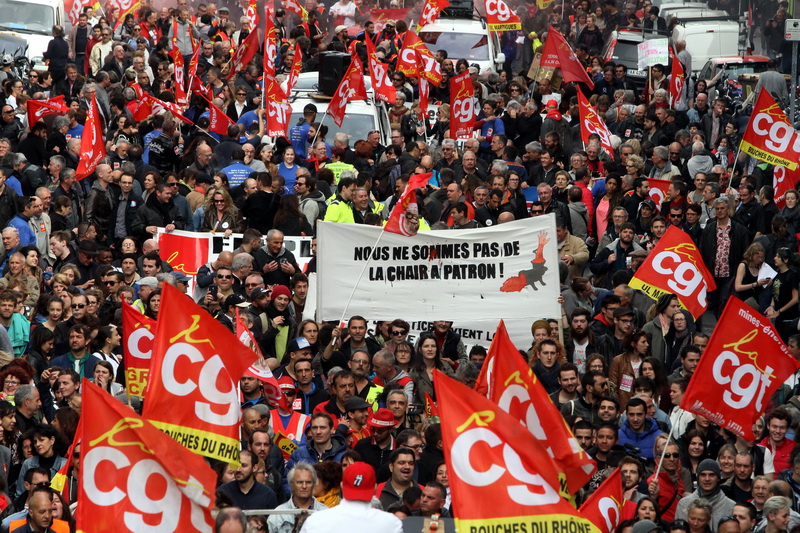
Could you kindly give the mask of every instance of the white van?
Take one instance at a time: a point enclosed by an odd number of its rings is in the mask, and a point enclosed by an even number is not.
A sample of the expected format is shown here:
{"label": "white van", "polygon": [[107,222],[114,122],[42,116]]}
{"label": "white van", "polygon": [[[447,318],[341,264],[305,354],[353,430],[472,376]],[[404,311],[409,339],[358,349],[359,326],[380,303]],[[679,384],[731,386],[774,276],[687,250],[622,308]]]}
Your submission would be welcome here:
{"label": "white van", "polygon": [[419,31],[419,36],[432,53],[442,49],[447,50],[448,58],[455,62],[460,59],[465,59],[470,64],[477,64],[480,68],[480,72],[500,72],[506,59],[500,48],[499,32],[489,31],[485,19],[472,20],[440,18],[433,23],[425,26]]}
{"label": "white van", "polygon": [[[41,68],[45,66],[43,56],[52,37],[52,25],[65,25],[64,0],[0,0],[0,34],[12,35],[24,39],[28,45],[27,56],[34,67]],[[14,50],[5,50],[6,53],[14,54]]]}
{"label": "white van", "polygon": [[686,48],[692,56],[692,68],[694,72],[698,72],[709,59],[730,55],[738,50],[739,36],[739,24],[733,20],[692,20],[683,22],[675,27],[671,37],[673,43],[677,41],[682,40],[686,42]]}
{"label": "white van", "polygon": [[701,16],[728,16],[726,12],[718,10],[713,10],[704,2],[672,2],[668,3],[663,3],[660,7],[659,16],[663,17],[668,23],[671,16],[676,16],[679,18],[695,18]]}

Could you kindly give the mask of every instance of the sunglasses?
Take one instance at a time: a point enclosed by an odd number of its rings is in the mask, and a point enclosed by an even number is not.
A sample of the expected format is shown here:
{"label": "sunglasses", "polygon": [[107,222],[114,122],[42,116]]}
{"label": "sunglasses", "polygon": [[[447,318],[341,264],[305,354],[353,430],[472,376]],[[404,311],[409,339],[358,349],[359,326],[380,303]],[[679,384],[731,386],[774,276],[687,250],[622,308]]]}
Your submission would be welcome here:
{"label": "sunglasses", "polygon": [[668,453],[664,454],[663,458],[680,458],[680,454],[676,452],[674,453]]}
{"label": "sunglasses", "polygon": [[227,275],[216,275],[217,279],[232,279],[233,277],[233,275],[229,275],[231,274]]}
{"label": "sunglasses", "polygon": [[115,285],[119,283],[118,282],[114,280],[107,280],[109,281],[104,281],[104,284],[107,286]]}
{"label": "sunglasses", "polygon": [[396,330],[391,332],[391,335],[396,336],[401,336],[407,334],[407,331],[405,330]]}
{"label": "sunglasses", "polygon": [[530,210],[531,214],[542,214],[543,212],[543,210]]}
{"label": "sunglasses", "polygon": [[71,307],[73,309],[84,309],[86,306],[86,304],[72,304]]}

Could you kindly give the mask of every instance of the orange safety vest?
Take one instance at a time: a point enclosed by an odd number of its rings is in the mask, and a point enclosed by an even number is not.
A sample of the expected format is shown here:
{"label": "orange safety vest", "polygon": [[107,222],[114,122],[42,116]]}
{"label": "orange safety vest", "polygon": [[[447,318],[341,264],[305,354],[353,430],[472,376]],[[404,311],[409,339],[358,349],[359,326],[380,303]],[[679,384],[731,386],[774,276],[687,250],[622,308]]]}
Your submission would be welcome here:
{"label": "orange safety vest", "polygon": [[310,416],[294,411],[287,425],[283,425],[281,417],[276,409],[271,410],[270,425],[275,432],[279,431],[293,441],[299,443],[304,433],[306,427],[310,422]]}
{"label": "orange safety vest", "polygon": [[[70,533],[70,528],[68,522],[58,519],[54,519],[52,524],[50,527],[51,530],[57,533]],[[26,518],[15,520],[10,523],[9,528],[9,533],[13,533],[18,529],[24,528],[27,524],[27,516]]]}

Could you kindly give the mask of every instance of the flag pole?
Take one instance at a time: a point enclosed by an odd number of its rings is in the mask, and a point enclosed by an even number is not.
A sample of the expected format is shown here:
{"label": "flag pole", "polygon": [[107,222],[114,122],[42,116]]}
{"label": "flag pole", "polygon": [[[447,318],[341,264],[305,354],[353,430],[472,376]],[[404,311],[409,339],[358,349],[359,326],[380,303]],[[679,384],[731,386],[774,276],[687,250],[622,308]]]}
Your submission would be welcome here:
{"label": "flag pole", "polygon": [[[358,285],[358,283],[363,276],[371,260],[372,255],[379,244],[386,230],[381,229],[380,233],[364,263],[364,265],[359,275],[355,281],[352,289],[343,309],[341,317],[338,326],[341,328],[344,322],[345,317],[350,304],[353,298]],[[331,346],[333,346],[338,338],[332,336],[331,342]]]}
{"label": "flag pole", "polygon": [[[658,482],[658,476],[660,472],[666,453],[667,448],[673,440],[673,434],[677,425],[678,424],[673,424],[667,438],[667,441],[662,452],[660,460],[656,470],[654,474],[654,481]],[[683,409],[678,408],[678,415],[677,419],[679,420],[681,415],[683,414]]]}
{"label": "flag pole", "polygon": [[320,119],[319,125],[316,130],[313,138],[311,143],[311,147],[312,151],[320,130],[325,118],[327,115],[327,107],[326,109],[321,120]]}

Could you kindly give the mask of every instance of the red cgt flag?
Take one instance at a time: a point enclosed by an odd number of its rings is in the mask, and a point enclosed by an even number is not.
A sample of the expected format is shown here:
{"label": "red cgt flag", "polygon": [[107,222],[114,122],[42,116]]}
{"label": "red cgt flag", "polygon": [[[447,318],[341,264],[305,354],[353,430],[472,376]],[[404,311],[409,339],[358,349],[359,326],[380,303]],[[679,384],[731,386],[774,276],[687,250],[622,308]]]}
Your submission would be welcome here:
{"label": "red cgt flag", "polygon": [[586,84],[590,89],[594,89],[594,84],[572,49],[565,39],[563,35],[551,26],[548,32],[544,47],[540,64],[543,67],[553,67],[561,69],[563,79],[567,82],[581,82]]}
{"label": "red cgt flag", "polygon": [[28,122],[31,127],[38,122],[42,117],[49,115],[63,115],[67,113],[70,108],[64,104],[64,94],[59,96],[44,100],[30,100],[27,102]]}
{"label": "red cgt flag", "polygon": [[209,131],[221,135],[227,135],[229,126],[235,123],[221,109],[209,101],[208,103],[209,109]]}
{"label": "red cgt flag", "polygon": [[495,404],[435,369],[434,382],[436,396],[439,400],[442,437],[448,471],[453,473],[450,485],[452,493],[452,506],[456,520],[456,527],[461,531],[483,530],[500,531],[579,531],[583,533],[598,533],[597,528],[581,516],[559,493],[558,469],[544,448],[516,418],[506,413]]}
{"label": "red cgt flag", "polygon": [[475,119],[475,106],[474,91],[469,72],[465,72],[450,79],[450,95],[451,109],[450,128],[449,132],[452,139],[470,138],[474,129]]}
{"label": "red cgt flag", "polygon": [[437,405],[435,401],[433,400],[428,392],[425,392],[425,410],[427,418],[435,417],[439,417],[439,410]]}
{"label": "red cgt flag", "polygon": [[159,232],[156,237],[160,248],[162,257],[166,257],[166,260],[174,270],[180,271],[187,275],[192,276],[196,275],[199,268],[209,261],[209,240],[196,234],[187,232],[174,233]]}
{"label": "red cgt flag", "polygon": [[296,43],[294,47],[294,56],[292,66],[287,79],[287,88],[285,92],[287,95],[291,95],[294,88],[299,78],[302,68],[302,62],[303,56],[301,47]]}
{"label": "red cgt flag", "polygon": [[291,411],[292,409],[272,372],[263,360],[263,355],[257,342],[253,336],[249,328],[245,325],[237,308],[235,312],[236,314],[235,330],[240,341],[246,346],[256,353],[259,359],[246,370],[244,375],[257,378],[261,381],[270,407],[275,408],[280,407],[285,411]]}
{"label": "red cgt flag", "polygon": [[147,384],[157,322],[144,315],[137,309],[123,301],[122,306],[122,340],[125,368],[126,389],[131,396],[143,397]]}
{"label": "red cgt flag", "polygon": [[347,102],[354,100],[366,100],[367,98],[363,73],[363,66],[358,56],[354,54],[349,67],[338,87],[335,94],[330,102],[327,110],[329,115],[333,118],[337,126],[341,127],[344,118]]}
{"label": "red cgt flag", "polygon": [[263,59],[263,71],[266,75],[268,73],[274,76],[277,52],[276,38],[277,32],[274,19],[274,11],[271,6],[267,6],[265,13],[265,39]]}
{"label": "red cgt flag", "polygon": [[782,165],[793,171],[798,169],[800,158],[800,136],[794,129],[783,111],[768,91],[763,89],[759,93],[740,145],[740,150],[758,159],[773,165]]}
{"label": "red cgt flag", "polygon": [[732,433],[750,441],[755,439],[752,429],[753,423],[763,414],[772,395],[800,366],[800,362],[793,358],[769,320],[735,297],[730,297],[686,390],[679,407],[702,416]]}
{"label": "red cgt flag", "polygon": [[248,19],[249,28],[251,32],[254,32],[258,27],[260,23],[260,19],[258,13],[257,0],[249,0],[245,15]]}
{"label": "red cgt flag", "polygon": [[285,137],[287,132],[291,113],[291,107],[287,102],[287,98],[273,74],[269,73],[265,73],[263,79],[265,90],[267,122],[267,135],[273,137]]}
{"label": "red cgt flag", "polygon": [[591,106],[588,100],[584,95],[582,91],[578,91],[578,96],[579,112],[581,123],[581,134],[584,144],[588,146],[590,134],[598,134],[602,147],[608,154],[613,154],[614,150],[611,141],[611,134],[606,125],[600,118],[597,113],[595,108]]}
{"label": "red cgt flag", "polygon": [[174,92],[176,101],[180,106],[184,106],[188,105],[188,96],[186,92],[185,73],[185,64],[183,56],[177,46],[173,45],[173,50],[169,53],[173,60],[174,66],[173,71],[175,83],[174,84]]}
{"label": "red cgt flag", "polygon": [[101,160],[106,156],[105,144],[100,117],[97,105],[96,96],[93,94],[84,126],[84,131],[81,141],[81,157],[76,172],[76,179],[80,180],[85,178],[92,174]]}
{"label": "red cgt flag", "polygon": [[795,186],[800,180],[800,168],[791,171],[782,165],[775,165],[773,169],[773,186],[775,195],[774,200],[778,208],[781,209],[786,205],[785,195],[788,191],[796,188]]}
{"label": "red cgt flag", "polygon": [[492,376],[489,399],[496,403],[500,408],[525,425],[541,447],[545,450],[557,468],[561,482],[566,485],[568,494],[574,494],[589,481],[596,468],[595,463],[581,448],[562,416],[531,369],[519,355],[518,351],[510,339],[503,321],[501,321],[490,346],[489,353],[493,361]]}
{"label": "red cgt flag", "polygon": [[390,80],[388,66],[377,59],[376,50],[375,46],[370,38],[365,38],[368,60],[368,65],[372,82],[372,86],[376,100],[382,101],[394,106],[396,93]]}
{"label": "red cgt flag", "polygon": [[672,64],[669,88],[669,100],[670,106],[674,109],[682,97],[685,87],[685,73],[683,65],[676,55],[672,54]]}
{"label": "red cgt flag", "polygon": [[621,472],[621,468],[616,468],[611,474],[582,505],[579,510],[582,515],[591,522],[603,533],[612,533],[616,531],[621,519],[621,507],[623,503],[623,490]]}
{"label": "red cgt flag", "polygon": [[237,48],[231,60],[231,64],[229,73],[227,79],[231,79],[236,74],[242,71],[248,65],[255,55],[259,48],[258,34],[257,30],[249,33]]}
{"label": "red cgt flag", "polygon": [[214,520],[210,513],[215,503],[216,475],[203,459],[172,440],[152,424],[84,378],[81,388],[84,409],[93,415],[80,425],[81,461],[77,517],[77,530],[89,533],[98,533],[112,531],[132,532],[153,531],[213,531]]}
{"label": "red cgt flag", "polygon": [[408,181],[406,189],[392,211],[386,224],[383,230],[407,236],[415,236],[419,229],[419,211],[416,193],[417,189],[425,186],[432,177],[432,173],[413,175]]}
{"label": "red cgt flag", "polygon": [[436,86],[442,81],[442,73],[440,65],[420,37],[411,31],[407,31],[405,35],[403,47],[399,53],[396,70],[403,72],[407,76],[417,78],[423,78]]}
{"label": "red cgt flag", "polygon": [[447,0],[426,0],[425,4],[422,10],[416,30],[417,34],[424,25],[431,24],[437,20],[441,11],[450,6],[450,2]]}
{"label": "red cgt flag", "polygon": [[498,31],[519,30],[522,28],[520,19],[508,6],[503,0],[485,0],[486,17],[489,31]]}
{"label": "red cgt flag", "polygon": [[252,350],[244,345],[228,329],[176,288],[165,284],[162,295],[159,326],[157,330],[143,416],[190,450],[205,456],[235,464],[239,461],[239,427],[241,412],[238,390],[239,379],[258,357]]}
{"label": "red cgt flag", "polygon": [[639,289],[656,301],[664,293],[673,293],[677,295],[682,307],[689,311],[694,317],[700,317],[708,307],[707,294],[716,289],[714,278],[708,270],[697,247],[689,235],[671,224],[667,231],[636,272],[629,284],[631,288]]}
{"label": "red cgt flag", "polygon": [[656,205],[656,209],[660,211],[661,203],[668,198],[668,189],[672,182],[670,180],[666,180],[649,178],[648,181],[650,187],[650,191],[649,195]]}

